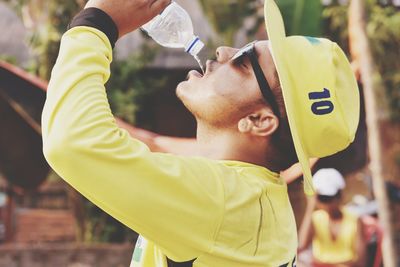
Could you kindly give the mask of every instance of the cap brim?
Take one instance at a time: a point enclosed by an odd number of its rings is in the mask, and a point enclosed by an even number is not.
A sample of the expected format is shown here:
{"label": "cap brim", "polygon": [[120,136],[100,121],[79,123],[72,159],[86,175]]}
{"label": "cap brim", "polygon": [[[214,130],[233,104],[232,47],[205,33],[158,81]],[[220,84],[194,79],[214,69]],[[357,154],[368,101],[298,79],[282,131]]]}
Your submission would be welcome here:
{"label": "cap brim", "polygon": [[274,61],[280,81],[285,104],[286,111],[291,132],[296,152],[303,171],[304,179],[304,190],[307,195],[314,195],[315,191],[312,184],[312,176],[310,168],[309,156],[303,148],[296,121],[295,110],[295,102],[292,96],[291,88],[296,88],[292,83],[290,76],[285,67],[285,61],[281,57],[285,52],[285,40],[286,36],[285,32],[284,23],[279,8],[273,0],[265,0],[264,12],[266,27],[272,51],[272,57]]}

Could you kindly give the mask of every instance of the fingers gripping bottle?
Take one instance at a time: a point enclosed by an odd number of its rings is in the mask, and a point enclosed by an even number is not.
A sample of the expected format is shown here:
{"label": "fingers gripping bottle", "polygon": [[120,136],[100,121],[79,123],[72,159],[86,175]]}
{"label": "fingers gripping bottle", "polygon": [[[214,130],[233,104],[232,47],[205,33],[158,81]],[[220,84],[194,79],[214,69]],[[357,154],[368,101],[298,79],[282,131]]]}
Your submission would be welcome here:
{"label": "fingers gripping bottle", "polygon": [[188,13],[179,5],[175,2],[172,2],[164,11],[142,27],[143,30],[159,44],[165,47],[174,48],[183,48],[188,53],[195,57],[198,62],[199,60],[197,55],[204,46],[204,44],[194,33],[192,21]]}

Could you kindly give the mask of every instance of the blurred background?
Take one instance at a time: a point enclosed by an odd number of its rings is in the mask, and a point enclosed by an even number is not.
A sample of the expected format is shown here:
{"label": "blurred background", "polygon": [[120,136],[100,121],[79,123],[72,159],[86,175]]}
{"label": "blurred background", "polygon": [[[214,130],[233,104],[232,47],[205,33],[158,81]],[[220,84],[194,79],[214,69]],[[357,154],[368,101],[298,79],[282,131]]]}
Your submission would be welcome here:
{"label": "blurred background", "polygon": [[[0,261],[0,267],[71,266],[129,266],[137,234],[119,223],[82,197],[55,174],[44,160],[41,148],[40,118],[51,70],[57,57],[60,39],[72,17],[84,6],[86,0],[1,0],[0,5]],[[347,53],[359,81],[362,100],[362,115],[355,142],[345,151],[327,158],[319,159],[313,169],[335,167],[346,176],[347,187],[344,192],[344,204],[352,207],[359,215],[377,218],[377,225],[367,241],[371,247],[369,266],[379,266],[385,260],[385,266],[397,266],[393,255],[400,255],[400,0],[276,0],[283,14],[288,35],[324,36],[337,42]],[[179,50],[161,48],[139,30],[120,39],[116,46],[111,78],[107,85],[110,103],[118,122],[134,136],[146,141],[153,150],[168,152],[180,149],[190,154],[191,140],[195,134],[195,122],[175,96],[176,85],[186,77],[188,71],[199,67],[193,58]],[[263,0],[175,0],[191,14],[195,31],[207,45],[201,56],[203,59],[213,57],[217,47],[223,45],[239,47],[255,39],[266,39],[263,16]],[[290,179],[289,190],[298,226],[303,218],[306,203],[301,180],[296,175]],[[392,252],[392,262],[379,252],[385,237]],[[371,166],[371,162],[377,163],[379,168]]]}

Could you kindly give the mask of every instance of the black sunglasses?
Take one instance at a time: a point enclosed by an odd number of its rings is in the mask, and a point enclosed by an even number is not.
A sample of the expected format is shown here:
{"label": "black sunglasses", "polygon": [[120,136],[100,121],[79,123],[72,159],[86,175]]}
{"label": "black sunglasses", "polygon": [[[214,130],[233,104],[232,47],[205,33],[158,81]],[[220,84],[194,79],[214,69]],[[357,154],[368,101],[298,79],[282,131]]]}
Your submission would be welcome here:
{"label": "black sunglasses", "polygon": [[233,56],[231,60],[236,61],[245,56],[249,58],[251,64],[264,99],[269,103],[275,115],[280,119],[280,114],[278,105],[276,101],[271,88],[268,83],[266,78],[258,61],[258,58],[255,47],[257,41],[255,41],[250,43],[242,48]]}

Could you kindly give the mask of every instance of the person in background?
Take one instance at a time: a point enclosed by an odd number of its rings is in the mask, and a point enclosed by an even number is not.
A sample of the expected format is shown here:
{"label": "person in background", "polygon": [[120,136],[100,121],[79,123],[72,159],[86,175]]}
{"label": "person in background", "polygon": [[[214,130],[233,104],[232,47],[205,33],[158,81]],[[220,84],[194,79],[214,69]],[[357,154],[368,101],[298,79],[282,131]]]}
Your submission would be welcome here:
{"label": "person in background", "polygon": [[357,216],[351,213],[342,206],[342,191],[345,187],[345,182],[343,177],[336,169],[321,169],[313,176],[313,182],[317,195],[308,199],[306,212],[299,233],[299,253],[305,251],[312,242],[312,266],[317,267],[358,267],[365,266],[365,243],[363,239],[363,231],[361,221]]}

